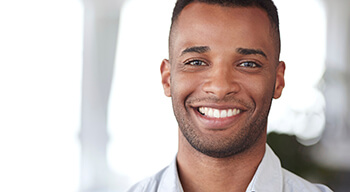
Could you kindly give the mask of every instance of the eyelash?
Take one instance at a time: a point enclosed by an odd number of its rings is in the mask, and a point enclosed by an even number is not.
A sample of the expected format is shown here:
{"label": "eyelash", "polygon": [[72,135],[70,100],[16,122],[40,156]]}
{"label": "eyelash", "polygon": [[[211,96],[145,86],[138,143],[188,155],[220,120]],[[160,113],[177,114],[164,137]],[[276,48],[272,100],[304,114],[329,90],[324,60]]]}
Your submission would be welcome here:
{"label": "eyelash", "polygon": [[[241,67],[254,68],[258,68],[262,66],[256,63],[257,62],[249,61],[245,61],[243,62],[242,62],[237,66]],[[185,65],[196,66],[205,66],[207,65],[206,62],[199,60],[192,60],[185,62]]]}
{"label": "eyelash", "polygon": [[[198,60],[192,60],[185,62],[185,65],[196,66],[203,66],[207,65],[204,61]],[[198,64],[199,63],[201,64]]]}
{"label": "eyelash", "polygon": [[[250,61],[243,61],[245,62],[241,62],[238,66],[243,67],[253,68],[262,67],[260,65],[254,62]],[[245,65],[243,64],[247,64],[250,66]]]}

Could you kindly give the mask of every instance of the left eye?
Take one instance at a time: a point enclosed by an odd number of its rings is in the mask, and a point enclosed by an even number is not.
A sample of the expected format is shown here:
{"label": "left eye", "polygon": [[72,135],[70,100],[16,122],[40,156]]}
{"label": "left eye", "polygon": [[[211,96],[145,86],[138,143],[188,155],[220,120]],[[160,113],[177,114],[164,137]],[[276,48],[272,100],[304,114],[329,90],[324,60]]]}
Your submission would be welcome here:
{"label": "left eye", "polygon": [[197,66],[202,66],[206,65],[206,63],[202,61],[198,60],[193,60],[191,61],[190,61],[184,64],[188,65]]}
{"label": "left eye", "polygon": [[244,67],[255,68],[259,66],[254,62],[252,62],[246,61],[248,62],[243,62],[240,64],[239,65],[239,66]]}

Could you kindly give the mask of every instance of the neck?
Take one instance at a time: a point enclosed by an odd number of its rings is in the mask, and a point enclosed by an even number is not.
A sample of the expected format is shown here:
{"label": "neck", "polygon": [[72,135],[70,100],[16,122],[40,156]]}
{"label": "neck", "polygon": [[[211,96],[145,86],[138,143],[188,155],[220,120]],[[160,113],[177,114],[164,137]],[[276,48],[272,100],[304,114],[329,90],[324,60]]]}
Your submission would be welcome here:
{"label": "neck", "polygon": [[240,192],[245,191],[253,177],[265,153],[266,136],[261,137],[257,142],[248,149],[231,157],[225,158],[214,158],[201,153],[197,151],[189,144],[180,131],[179,134],[179,149],[177,157],[178,169],[179,175],[183,189],[187,192],[198,192],[196,191],[204,192],[208,191],[213,192],[218,191],[223,192],[227,191],[234,192]]}

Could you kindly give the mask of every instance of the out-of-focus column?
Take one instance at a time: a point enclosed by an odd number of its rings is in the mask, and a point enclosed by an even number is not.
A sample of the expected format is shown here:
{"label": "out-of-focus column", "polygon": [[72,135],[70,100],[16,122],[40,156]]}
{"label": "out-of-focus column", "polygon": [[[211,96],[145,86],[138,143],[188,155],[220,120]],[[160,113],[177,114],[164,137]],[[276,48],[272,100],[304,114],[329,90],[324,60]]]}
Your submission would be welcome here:
{"label": "out-of-focus column", "polygon": [[110,90],[114,67],[115,60],[116,46],[120,10],[123,0],[83,0],[84,4],[84,36],[83,59],[83,74],[82,97],[81,130],[80,135],[82,155],[81,166],[81,179],[80,188],[82,192],[95,191],[111,191],[111,187],[112,175],[106,161],[106,150],[108,141],[107,124],[107,113]]}
{"label": "out-of-focus column", "polygon": [[317,146],[315,156],[317,161],[335,170],[350,170],[350,143],[349,139],[350,135],[350,121],[349,117],[350,113],[350,104],[349,100],[350,94],[350,59],[349,55],[350,49],[350,14],[349,10],[350,6],[350,1],[346,0],[325,0],[327,9],[327,55],[326,62],[327,68],[325,76],[325,87],[324,92],[327,104],[326,111],[326,129],[320,144]]}

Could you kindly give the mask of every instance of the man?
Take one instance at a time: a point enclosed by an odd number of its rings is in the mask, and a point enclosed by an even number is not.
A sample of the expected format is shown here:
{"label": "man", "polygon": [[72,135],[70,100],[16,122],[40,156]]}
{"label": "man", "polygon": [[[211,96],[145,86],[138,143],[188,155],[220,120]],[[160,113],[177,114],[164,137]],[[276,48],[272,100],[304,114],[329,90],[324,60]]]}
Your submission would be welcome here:
{"label": "man", "polygon": [[172,98],[173,108],[179,127],[179,144],[178,153],[174,162],[154,176],[135,185],[130,191],[147,191],[171,192],[175,191],[196,192],[228,191],[232,192],[253,191],[261,192],[296,191],[330,191],[326,186],[313,184],[281,168],[279,160],[266,143],[267,127],[267,120],[272,100],[280,97],[285,84],[284,79],[285,63],[279,61],[280,45],[278,17],[276,8],[271,0],[178,0],[174,9],[169,40],[169,60],[164,60],[161,65],[162,82],[165,95]]}

